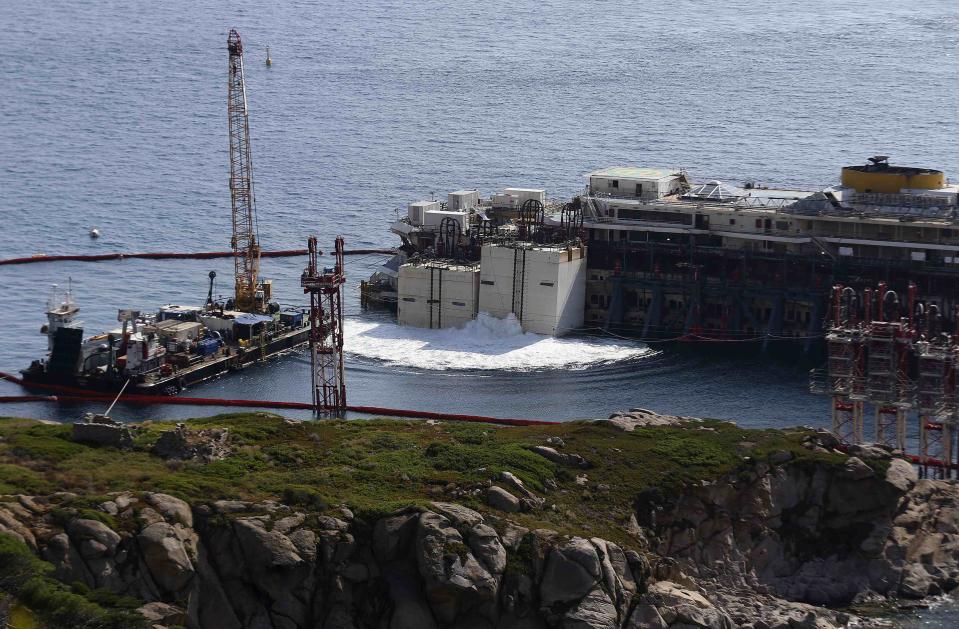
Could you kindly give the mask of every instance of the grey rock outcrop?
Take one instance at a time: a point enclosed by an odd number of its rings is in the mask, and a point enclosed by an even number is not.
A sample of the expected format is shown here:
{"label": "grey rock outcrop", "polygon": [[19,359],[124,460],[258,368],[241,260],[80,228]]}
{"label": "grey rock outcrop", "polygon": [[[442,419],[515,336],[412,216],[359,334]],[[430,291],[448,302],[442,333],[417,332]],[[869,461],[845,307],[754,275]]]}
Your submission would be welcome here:
{"label": "grey rock outcrop", "polygon": [[500,487],[494,485],[488,488],[486,492],[487,503],[492,507],[499,510],[510,513],[519,511],[521,507],[520,500],[511,493]]}
{"label": "grey rock outcrop", "polygon": [[191,430],[184,424],[178,423],[173,430],[166,431],[160,435],[151,450],[153,454],[167,459],[199,461],[205,463],[226,458],[231,452],[229,430],[220,428],[216,428],[204,430]]}
{"label": "grey rock outcrop", "polygon": [[145,501],[151,506],[167,521],[173,523],[179,523],[188,528],[193,526],[193,520],[192,511],[189,505],[184,501],[178,498],[162,493],[151,493],[145,495]]}
{"label": "grey rock outcrop", "polygon": [[631,432],[637,427],[660,426],[676,425],[684,421],[684,418],[659,414],[649,410],[640,408],[633,408],[626,412],[621,411],[611,414],[607,420],[598,420],[620,430],[627,432]]}
{"label": "grey rock outcrop", "polygon": [[133,437],[129,427],[124,424],[117,422],[105,415],[86,413],[82,420],[74,423],[72,429],[72,439],[76,442],[102,446],[121,448],[130,448],[133,444]]}
{"label": "grey rock outcrop", "polygon": [[169,625],[181,625],[187,622],[187,615],[185,610],[179,607],[165,603],[155,601],[145,604],[136,610],[155,626],[158,625],[164,626]]}
{"label": "grey rock outcrop", "polygon": [[[683,571],[698,582],[710,581],[715,592],[725,592],[728,610],[744,607],[735,591],[750,587],[758,598],[768,593],[772,602],[764,606],[770,626],[785,619],[798,624],[811,614],[821,621],[837,622],[835,614],[801,604],[845,606],[863,591],[904,598],[920,598],[953,588],[959,575],[959,487],[949,483],[917,479],[913,466],[880,448],[859,448],[859,454],[834,465],[793,465],[790,460],[756,462],[752,474],[702,486],[688,487],[680,496],[642,496],[637,516],[657,554],[675,558]],[[795,602],[787,608],[776,608],[783,600]],[[743,613],[739,617],[744,623],[750,614]]]}
{"label": "grey rock outcrop", "polygon": [[195,573],[195,568],[182,538],[180,530],[165,522],[158,522],[149,525],[140,532],[136,539],[141,555],[152,580],[160,589],[160,591],[175,595],[188,585]]}
{"label": "grey rock outcrop", "polygon": [[591,467],[588,461],[579,454],[560,452],[554,448],[547,446],[531,446],[529,450],[553,462],[564,466],[585,469]]}
{"label": "grey rock outcrop", "polygon": [[[872,454],[813,464],[775,453],[719,482],[698,484],[670,494],[652,490],[639,496],[631,526],[622,528],[637,544],[628,549],[601,537],[571,537],[546,529],[530,529],[513,522],[539,514],[519,512],[521,498],[493,485],[485,495],[508,494],[507,508],[477,510],[454,502],[435,502],[372,519],[355,518],[347,509],[314,514],[275,503],[224,501],[192,506],[167,494],[123,492],[99,500],[105,521],[77,516],[61,527],[49,515],[56,510],[60,519],[74,496],[19,497],[0,502],[0,526],[32,539],[36,550],[55,566],[55,576],[143,599],[142,614],[157,626],[248,628],[372,627],[445,629],[453,627],[661,629],[806,628],[826,629],[847,625],[853,617],[818,605],[844,605],[864,594],[919,598],[954,588],[959,578],[959,484],[921,479],[906,461]],[[523,484],[504,476],[497,480],[522,495]]]}
{"label": "grey rock outcrop", "polygon": [[525,511],[530,511],[541,508],[544,504],[545,500],[534,493],[527,488],[522,480],[515,475],[508,471],[502,471],[499,476],[499,480],[505,484],[509,485],[519,496],[521,509]]}

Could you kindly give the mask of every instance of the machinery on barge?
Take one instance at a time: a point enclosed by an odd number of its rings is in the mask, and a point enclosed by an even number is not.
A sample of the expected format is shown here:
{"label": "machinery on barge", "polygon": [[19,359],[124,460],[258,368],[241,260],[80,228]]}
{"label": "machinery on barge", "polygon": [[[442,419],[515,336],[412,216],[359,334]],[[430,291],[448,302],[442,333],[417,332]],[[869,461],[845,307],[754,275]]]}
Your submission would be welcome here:
{"label": "machinery on barge", "polygon": [[[751,341],[792,340],[808,347],[822,337],[832,285],[873,286],[881,282],[902,292],[912,283],[920,286],[926,299],[952,318],[959,293],[959,186],[948,183],[940,170],[890,165],[887,156],[874,156],[866,164],[842,168],[841,184],[817,190],[769,187],[748,181],[738,186],[714,180],[696,183],[680,169],[613,167],[588,173],[586,190],[567,201],[547,201],[545,190],[512,188],[483,200],[477,191],[452,192],[445,203],[433,200],[410,203],[407,215],[390,226],[403,241],[401,251],[362,286],[366,302],[396,305],[399,323],[443,328],[484,310],[501,315],[511,312],[519,318],[534,310],[564,313],[566,326],[523,326],[527,330],[556,335],[577,329],[605,330],[647,339]],[[566,215],[577,215],[574,244],[586,254],[581,270],[538,279],[536,286],[560,288],[552,293],[522,292],[524,265],[502,265],[484,255],[498,246],[530,251],[538,249],[524,228],[532,221],[548,230],[562,228]],[[478,273],[477,304],[462,316],[426,317],[403,315],[420,303],[454,310],[438,301],[437,264],[444,265],[443,273]],[[457,252],[475,252],[450,258],[445,249],[450,221],[458,225]],[[484,288],[505,284],[504,296],[483,300]],[[431,268],[431,285],[417,269]],[[567,286],[559,276],[572,278]]]}
{"label": "machinery on barge", "polygon": [[79,310],[70,287],[60,296],[55,289],[47,308],[47,322],[41,330],[48,338],[48,358],[34,362],[21,372],[26,385],[67,386],[93,390],[119,390],[129,382],[133,394],[176,394],[185,387],[246,366],[307,342],[310,334],[309,321],[301,309],[283,309],[273,299],[272,282],[259,277],[260,248],[257,227],[247,101],[243,65],[243,46],[239,34],[232,29],[228,36],[228,117],[230,148],[230,186],[233,230],[231,240],[234,262],[234,296],[227,300],[213,300],[215,272],[211,272],[208,296],[204,306],[163,305],[153,314],[125,308],[118,312],[119,328],[84,338],[82,324],[76,319]]}
{"label": "machinery on barge", "polygon": [[55,289],[48,304],[47,323],[40,330],[48,337],[48,357],[43,360],[36,360],[21,372],[26,385],[67,386],[98,391],[118,391],[129,381],[129,393],[174,395],[186,387],[228,372],[237,370],[307,342],[309,335],[308,322],[303,312],[297,309],[282,309],[273,301],[263,313],[244,312],[210,301],[204,306],[164,305],[153,314],[127,309],[118,311],[119,328],[85,337],[82,323],[77,318],[79,308],[70,289],[61,294]]}

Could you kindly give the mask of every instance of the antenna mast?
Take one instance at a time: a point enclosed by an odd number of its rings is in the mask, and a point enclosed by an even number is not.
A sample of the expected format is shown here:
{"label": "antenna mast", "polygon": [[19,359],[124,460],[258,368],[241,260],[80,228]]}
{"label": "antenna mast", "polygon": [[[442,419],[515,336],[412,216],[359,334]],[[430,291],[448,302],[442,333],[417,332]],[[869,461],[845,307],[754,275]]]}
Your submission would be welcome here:
{"label": "antenna mast", "polygon": [[228,113],[230,144],[230,185],[232,205],[232,226],[233,230],[231,243],[234,254],[235,270],[235,307],[242,311],[256,312],[262,309],[262,303],[258,304],[256,299],[260,254],[256,224],[255,203],[252,174],[252,158],[250,145],[248,111],[244,80],[243,59],[243,46],[239,35],[235,29],[231,29],[228,36],[229,66],[228,99]]}

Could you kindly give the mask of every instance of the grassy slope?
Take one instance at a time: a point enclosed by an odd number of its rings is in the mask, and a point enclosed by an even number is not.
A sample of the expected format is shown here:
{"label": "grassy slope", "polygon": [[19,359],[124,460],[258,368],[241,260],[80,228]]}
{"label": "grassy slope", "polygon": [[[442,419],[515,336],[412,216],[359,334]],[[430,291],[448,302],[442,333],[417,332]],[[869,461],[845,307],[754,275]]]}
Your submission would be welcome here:
{"label": "grassy slope", "polygon": [[[625,542],[623,526],[640,491],[656,486],[668,494],[684,483],[712,479],[748,466],[743,457],[761,460],[774,450],[794,451],[800,462],[818,459],[835,464],[841,456],[812,453],[799,445],[805,431],[745,430],[717,420],[686,424],[680,427],[641,428],[629,434],[603,424],[572,422],[550,426],[500,427],[493,425],[390,420],[287,422],[275,414],[251,413],[222,415],[188,421],[191,428],[228,427],[234,438],[234,454],[225,460],[206,464],[167,462],[148,453],[160,432],[173,428],[169,423],[145,423],[136,438],[137,449],[125,452],[71,443],[69,425],[49,425],[21,419],[0,418],[0,494],[69,491],[80,494],[79,506],[97,504],[108,491],[147,490],[168,492],[195,503],[223,498],[256,499],[274,498],[314,508],[343,502],[361,514],[376,515],[409,504],[424,504],[432,500],[452,500],[486,511],[479,497],[450,493],[484,487],[487,480],[502,470],[510,470],[540,494],[549,478],[560,488],[545,495],[557,508],[514,517],[528,526],[552,528],[564,533],[594,535]],[[586,487],[575,483],[579,470],[560,467],[525,449],[526,445],[543,445],[548,436],[559,436],[567,443],[563,451],[580,454],[593,464]]]}

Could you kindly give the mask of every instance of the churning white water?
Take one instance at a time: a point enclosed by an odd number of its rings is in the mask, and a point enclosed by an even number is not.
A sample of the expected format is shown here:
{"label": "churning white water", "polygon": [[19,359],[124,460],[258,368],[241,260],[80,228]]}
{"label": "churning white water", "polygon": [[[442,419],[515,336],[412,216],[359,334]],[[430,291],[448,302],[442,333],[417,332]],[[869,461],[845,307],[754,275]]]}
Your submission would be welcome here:
{"label": "churning white water", "polygon": [[345,346],[348,353],[385,362],[391,365],[433,370],[499,370],[524,371],[558,369],[583,369],[592,366],[630,360],[652,355],[654,351],[644,344],[577,337],[555,338],[522,331],[519,321],[513,315],[503,320],[480,312],[479,317],[462,327],[433,330],[401,326],[391,323],[349,319],[345,322]]}

